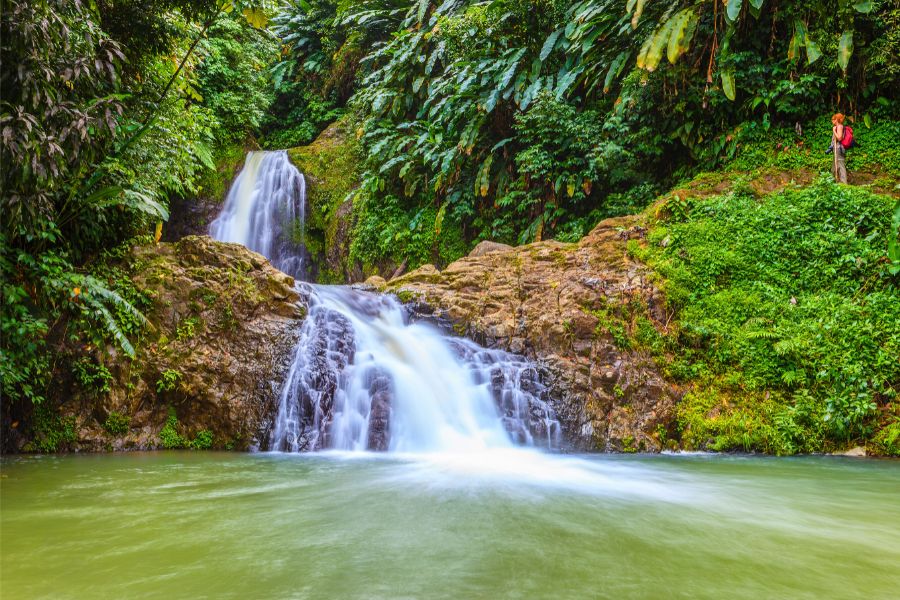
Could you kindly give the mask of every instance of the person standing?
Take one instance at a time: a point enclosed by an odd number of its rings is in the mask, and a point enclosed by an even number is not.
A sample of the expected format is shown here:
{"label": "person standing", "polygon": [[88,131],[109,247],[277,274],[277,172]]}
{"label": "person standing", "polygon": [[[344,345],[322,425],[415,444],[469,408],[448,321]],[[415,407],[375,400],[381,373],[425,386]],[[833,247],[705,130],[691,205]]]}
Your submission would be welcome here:
{"label": "person standing", "polygon": [[847,173],[845,160],[846,150],[842,143],[845,133],[844,121],[845,117],[840,113],[835,113],[832,118],[832,134],[831,148],[833,152],[833,166],[832,171],[835,181],[843,184],[847,184]]}

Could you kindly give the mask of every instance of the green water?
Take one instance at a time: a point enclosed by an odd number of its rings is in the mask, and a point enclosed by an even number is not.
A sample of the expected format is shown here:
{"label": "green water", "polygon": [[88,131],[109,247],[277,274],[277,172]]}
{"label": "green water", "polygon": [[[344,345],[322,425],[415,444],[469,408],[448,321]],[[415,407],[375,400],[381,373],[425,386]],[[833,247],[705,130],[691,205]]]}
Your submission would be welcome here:
{"label": "green water", "polygon": [[4,600],[20,598],[855,598],[897,598],[900,593],[900,462],[826,458],[785,459],[706,456],[611,457],[555,457],[505,451],[487,456],[384,457],[252,455],[205,453],[168,453],[4,458],[2,465],[0,520],[0,591]]}

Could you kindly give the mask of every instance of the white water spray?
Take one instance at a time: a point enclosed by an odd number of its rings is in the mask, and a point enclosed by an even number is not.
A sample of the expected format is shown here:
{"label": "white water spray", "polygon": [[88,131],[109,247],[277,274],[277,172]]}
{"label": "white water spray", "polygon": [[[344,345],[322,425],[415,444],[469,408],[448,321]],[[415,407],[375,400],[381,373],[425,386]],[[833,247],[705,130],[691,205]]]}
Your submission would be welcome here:
{"label": "white water spray", "polygon": [[210,225],[210,235],[216,240],[239,243],[267,257],[276,268],[297,278],[302,278],[304,268],[303,259],[302,236],[305,219],[306,186],[304,177],[291,163],[285,151],[269,152],[250,152],[247,156],[244,167],[236,179],[227,197],[221,213]]}
{"label": "white water spray", "polygon": [[522,358],[501,351],[485,349],[466,339],[449,337],[426,323],[409,323],[402,307],[391,297],[335,286],[309,286],[310,310],[280,402],[271,442],[272,449],[290,451],[329,448],[343,450],[388,450],[402,452],[444,451],[469,452],[518,444],[557,447],[560,435],[559,424],[543,398],[547,394],[534,367]]}

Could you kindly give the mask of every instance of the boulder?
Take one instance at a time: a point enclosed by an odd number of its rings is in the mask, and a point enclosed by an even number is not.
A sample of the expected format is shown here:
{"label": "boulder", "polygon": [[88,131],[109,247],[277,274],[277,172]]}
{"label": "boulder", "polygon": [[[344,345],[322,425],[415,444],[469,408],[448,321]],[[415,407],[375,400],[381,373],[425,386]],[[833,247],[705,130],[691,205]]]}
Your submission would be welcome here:
{"label": "boulder", "polygon": [[486,240],[479,243],[475,247],[468,255],[470,257],[478,257],[497,252],[506,252],[514,249],[512,246],[505,244]]}

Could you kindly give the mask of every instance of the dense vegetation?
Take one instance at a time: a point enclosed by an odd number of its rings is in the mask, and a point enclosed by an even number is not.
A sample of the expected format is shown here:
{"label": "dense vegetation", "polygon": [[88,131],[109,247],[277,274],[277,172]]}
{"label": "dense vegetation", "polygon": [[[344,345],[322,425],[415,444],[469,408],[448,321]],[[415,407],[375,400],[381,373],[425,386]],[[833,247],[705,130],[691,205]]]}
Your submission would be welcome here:
{"label": "dense vegetation", "polygon": [[2,14],[2,58],[0,118],[0,161],[3,165],[2,224],[0,231],[2,298],[0,375],[4,405],[42,402],[57,358],[50,348],[68,345],[94,362],[83,373],[101,372],[107,339],[128,355],[134,354],[129,337],[144,321],[139,302],[128,282],[98,268],[104,255],[135,235],[157,233],[168,216],[169,197],[196,193],[219,148],[253,130],[269,103],[267,67],[277,49],[277,41],[247,24],[264,25],[265,14],[251,3],[177,0],[81,2],[50,0],[4,2]]}
{"label": "dense vegetation", "polygon": [[826,179],[761,196],[745,179],[738,179],[729,193],[705,195],[697,189],[665,198],[656,208],[646,242],[631,241],[631,251],[657,271],[670,308],[677,317],[662,337],[651,335],[643,341],[663,357],[664,370],[675,380],[695,384],[679,406],[679,421],[686,446],[785,453],[824,451],[880,432],[876,439],[883,453],[900,454],[900,418],[896,403],[900,382],[900,297],[895,276],[900,264],[889,260],[884,252],[900,221],[900,205],[891,198],[855,188],[838,186]]}
{"label": "dense vegetation", "polygon": [[306,1],[291,3],[277,19],[279,33],[292,49],[278,68],[337,104],[354,85],[358,91],[348,105],[355,110],[364,151],[363,183],[356,198],[358,232],[352,253],[362,262],[375,264],[388,254],[398,262],[444,262],[459,253],[459,243],[488,239],[520,243],[544,238],[577,239],[601,217],[634,211],[698,166],[711,168],[784,125],[791,127],[791,146],[799,139],[824,152],[829,136],[812,140],[801,133],[807,122],[839,109],[869,125],[897,116],[898,104],[890,91],[900,85],[897,28],[900,10],[889,2],[768,3],[758,0],[726,2],[683,1],[655,3],[634,0],[567,2],[549,0],[431,1],[372,0],[356,2]]}
{"label": "dense vegetation", "polygon": [[[284,2],[193,0],[9,1],[3,6],[0,135],[3,189],[0,240],[2,295],[0,376],[4,405],[42,403],[55,369],[67,368],[81,386],[103,388],[107,352],[132,353],[146,301],[110,263],[130,239],[159,237],[171,200],[205,193],[221,197],[233,165],[248,148],[308,145],[330,123],[341,117],[355,136],[333,166],[359,185],[331,184],[321,214],[351,219],[347,255],[367,273],[401,264],[448,263],[483,239],[519,244],[548,238],[576,241],[603,217],[638,212],[668,190],[700,173],[789,171],[807,182],[828,168],[829,114],[847,112],[862,145],[850,153],[850,171],[883,192],[893,190],[900,175],[900,7],[892,0],[831,1],[561,0],[288,0]],[[746,189],[698,200],[667,199],[651,234],[652,245],[633,251],[655,267],[679,317],[677,334],[658,343],[690,350],[669,367],[673,378],[705,382],[710,394],[689,396],[681,414],[691,443],[789,452],[822,448],[828,440],[864,438],[880,427],[896,446],[896,417],[889,416],[897,384],[898,216],[887,197],[818,182],[808,189],[785,191],[761,202]],[[743,402],[711,420],[712,405],[739,393]],[[338,234],[322,216],[326,244]],[[345,199],[353,201],[352,217],[338,210]],[[740,409],[752,400],[764,413]]]}

